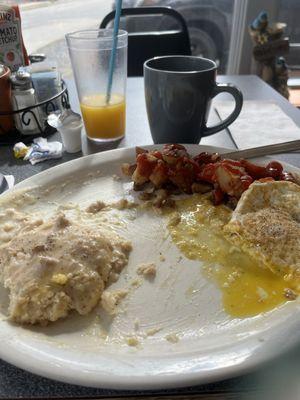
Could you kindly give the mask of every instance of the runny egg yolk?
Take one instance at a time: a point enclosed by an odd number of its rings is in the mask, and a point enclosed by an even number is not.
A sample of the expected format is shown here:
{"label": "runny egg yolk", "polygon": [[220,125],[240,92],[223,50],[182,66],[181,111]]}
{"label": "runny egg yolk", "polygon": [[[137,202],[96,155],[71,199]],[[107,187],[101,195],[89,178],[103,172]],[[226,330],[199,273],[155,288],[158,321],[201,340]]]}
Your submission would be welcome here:
{"label": "runny egg yolk", "polygon": [[272,309],[289,300],[285,295],[288,289],[286,280],[259,265],[258,261],[246,254],[227,240],[223,230],[224,225],[230,220],[232,211],[223,205],[215,207],[204,195],[193,195],[186,199],[177,201],[177,209],[169,217],[168,227],[173,241],[180,250],[187,258],[204,262],[203,270],[206,276],[216,282],[222,292],[224,310],[233,317],[244,317],[253,316]]}

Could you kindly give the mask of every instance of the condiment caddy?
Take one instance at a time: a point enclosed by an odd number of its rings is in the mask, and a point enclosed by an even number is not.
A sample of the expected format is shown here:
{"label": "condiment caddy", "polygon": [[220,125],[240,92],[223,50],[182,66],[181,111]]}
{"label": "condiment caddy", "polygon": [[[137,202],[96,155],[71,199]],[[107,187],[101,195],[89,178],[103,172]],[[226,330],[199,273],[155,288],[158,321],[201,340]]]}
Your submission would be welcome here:
{"label": "condiment caddy", "polygon": [[5,99],[1,102],[0,117],[0,144],[10,144],[22,139],[23,142],[32,140],[32,138],[38,135],[47,136],[55,131],[52,127],[47,124],[47,118],[49,114],[56,111],[61,112],[70,108],[67,89],[58,72],[53,68],[49,68],[41,69],[37,71],[28,67],[20,67],[17,72],[11,74],[7,67],[0,65],[0,87],[5,95]]}

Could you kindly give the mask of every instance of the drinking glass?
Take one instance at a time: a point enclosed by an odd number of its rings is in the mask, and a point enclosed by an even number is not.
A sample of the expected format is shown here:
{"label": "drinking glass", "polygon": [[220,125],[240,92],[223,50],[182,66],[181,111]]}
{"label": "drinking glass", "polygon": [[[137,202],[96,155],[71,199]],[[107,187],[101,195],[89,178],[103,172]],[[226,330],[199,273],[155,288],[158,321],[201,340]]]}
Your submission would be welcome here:
{"label": "drinking glass", "polygon": [[85,127],[88,138],[97,142],[109,142],[119,140],[124,136],[125,132],[126,90],[127,66],[127,32],[119,29],[115,61],[112,79],[111,93],[108,97],[109,68],[113,42],[113,29],[99,29],[97,30],[85,30],[72,33],[66,35],[66,39],[70,57]]}

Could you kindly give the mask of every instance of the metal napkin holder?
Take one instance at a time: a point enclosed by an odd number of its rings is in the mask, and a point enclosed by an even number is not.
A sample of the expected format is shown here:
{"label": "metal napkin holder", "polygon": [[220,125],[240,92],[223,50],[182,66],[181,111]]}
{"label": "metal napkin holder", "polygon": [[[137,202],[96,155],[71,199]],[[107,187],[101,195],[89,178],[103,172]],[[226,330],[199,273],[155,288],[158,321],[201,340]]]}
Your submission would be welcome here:
{"label": "metal napkin holder", "polygon": [[16,128],[10,131],[7,131],[2,128],[0,123],[0,145],[8,145],[13,144],[19,141],[26,143],[31,143],[33,138],[40,136],[46,137],[56,132],[56,129],[48,125],[46,119],[43,127],[41,125],[34,111],[36,109],[39,107],[45,106],[45,113],[48,115],[58,109],[53,102],[61,97],[61,104],[63,109],[68,109],[70,108],[68,91],[64,80],[62,80],[62,90],[55,95],[48,99],[38,103],[32,106],[9,112],[0,112],[0,116],[4,116],[17,114],[21,114],[22,123],[27,127],[30,123],[32,118],[34,119],[37,125],[40,132],[36,134],[32,135],[24,135],[19,132]]}

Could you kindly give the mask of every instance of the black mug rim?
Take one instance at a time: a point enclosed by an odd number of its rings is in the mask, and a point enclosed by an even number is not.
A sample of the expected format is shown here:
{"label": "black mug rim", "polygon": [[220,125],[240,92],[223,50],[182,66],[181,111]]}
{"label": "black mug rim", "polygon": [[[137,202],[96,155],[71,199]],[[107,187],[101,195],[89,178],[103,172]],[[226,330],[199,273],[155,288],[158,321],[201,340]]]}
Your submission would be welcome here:
{"label": "black mug rim", "polygon": [[[170,55],[166,56],[160,56],[154,57],[145,61],[144,64],[144,69],[170,74],[194,74],[208,72],[217,70],[217,66],[215,62],[214,61],[207,58],[196,56],[174,55]],[[208,62],[212,64],[211,68],[204,69],[200,70],[196,70],[192,69],[189,71],[178,71],[165,69],[155,68],[148,65],[157,60],[164,59],[176,59],[174,58],[181,59],[190,59],[203,60]]]}

